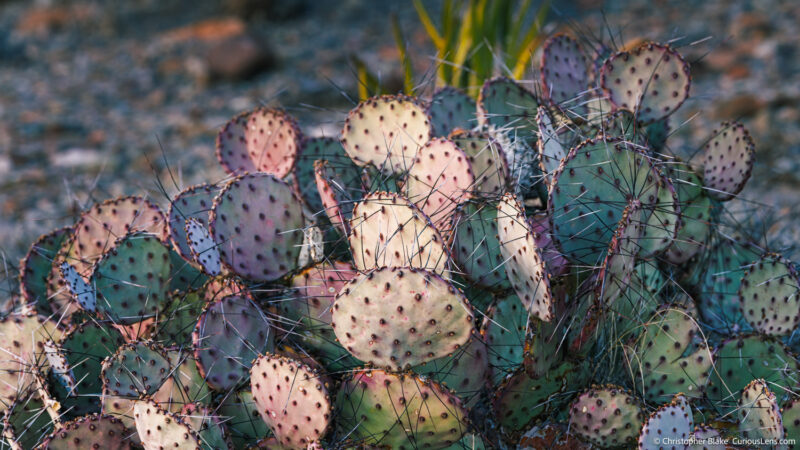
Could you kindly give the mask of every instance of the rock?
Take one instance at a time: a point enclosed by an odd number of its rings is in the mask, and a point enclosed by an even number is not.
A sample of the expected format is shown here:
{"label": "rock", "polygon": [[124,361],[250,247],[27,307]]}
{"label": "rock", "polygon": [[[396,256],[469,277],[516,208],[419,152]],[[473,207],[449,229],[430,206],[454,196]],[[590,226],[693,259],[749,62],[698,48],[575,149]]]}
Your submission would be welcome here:
{"label": "rock", "polygon": [[745,117],[750,117],[754,115],[765,106],[765,102],[761,99],[751,94],[742,94],[732,98],[718,101],[715,106],[714,113],[715,118],[727,120],[739,119]]}
{"label": "rock", "polygon": [[102,165],[103,161],[103,156],[101,152],[95,149],[71,148],[61,152],[59,152],[51,156],[51,164],[56,167],[67,168],[81,168],[98,167]]}
{"label": "rock", "polygon": [[192,41],[214,42],[242,35],[246,30],[246,25],[240,18],[234,17],[225,17],[205,20],[175,29],[163,34],[161,38],[164,43],[178,43]]}
{"label": "rock", "polygon": [[227,0],[224,5],[228,11],[247,20],[264,19],[275,21],[286,20],[295,18],[303,13],[307,6],[304,0]]}
{"label": "rock", "polygon": [[247,79],[268,68],[274,63],[273,53],[262,39],[250,33],[241,35],[223,40],[211,47],[207,53],[206,60],[210,75],[215,79],[238,80]]}

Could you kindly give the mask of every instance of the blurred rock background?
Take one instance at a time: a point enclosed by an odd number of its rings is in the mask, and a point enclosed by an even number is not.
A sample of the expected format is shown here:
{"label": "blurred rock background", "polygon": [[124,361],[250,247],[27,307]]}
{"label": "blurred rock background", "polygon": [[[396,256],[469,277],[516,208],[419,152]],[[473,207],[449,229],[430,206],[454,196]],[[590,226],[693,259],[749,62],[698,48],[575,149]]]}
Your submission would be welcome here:
{"label": "blurred rock background", "polygon": [[[418,73],[433,68],[433,52],[409,1],[344,0],[335,2],[308,0],[128,0],[24,1],[0,0],[0,251],[11,268],[41,232],[73,222],[78,212],[91,202],[122,194],[143,194],[165,206],[169,196],[186,185],[224,178],[213,154],[216,131],[230,116],[261,104],[282,106],[298,117],[306,134],[336,136],[356,97],[356,76],[348,56],[358,54],[392,91],[401,87],[401,70],[389,25],[389,13],[396,13],[410,43]],[[693,96],[672,123],[676,131],[672,149],[687,156],[693,153],[722,119],[742,120],[756,138],[758,163],[751,185],[743,192],[742,209],[792,218],[800,187],[800,2],[789,0],[702,1],[580,0],[553,9],[547,31],[562,29],[599,36],[620,45],[642,38],[671,42],[692,62]],[[784,238],[800,234],[790,219],[771,232]],[[440,2],[426,2],[434,12]]]}

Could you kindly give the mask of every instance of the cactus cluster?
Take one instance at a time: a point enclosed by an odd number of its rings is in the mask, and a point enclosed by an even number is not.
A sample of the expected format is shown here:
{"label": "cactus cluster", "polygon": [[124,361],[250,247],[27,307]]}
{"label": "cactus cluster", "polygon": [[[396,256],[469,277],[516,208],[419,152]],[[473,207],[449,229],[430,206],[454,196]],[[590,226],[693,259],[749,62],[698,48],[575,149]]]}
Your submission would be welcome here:
{"label": "cactus cluster", "polygon": [[218,133],[216,154],[230,180],[189,187],[170,200],[166,214],[150,200],[129,196],[95,204],[72,226],[39,238],[20,266],[20,303],[0,323],[0,387],[3,439],[11,448],[280,449],[329,448],[657,448],[668,439],[800,439],[800,364],[791,341],[800,321],[800,280],[796,265],[727,221],[726,206],[746,185],[754,160],[754,142],[741,123],[722,123],[692,160],[681,160],[669,146],[670,118],[690,92],[690,65],[671,47],[651,42],[618,54],[602,46],[589,48],[570,36],[556,34],[543,45],[537,90],[505,77],[486,81],[476,102],[456,88],[444,87],[427,98],[379,95],[358,105],[344,118],[340,139],[305,137],[295,119],[281,109],[261,108],[236,116]]}

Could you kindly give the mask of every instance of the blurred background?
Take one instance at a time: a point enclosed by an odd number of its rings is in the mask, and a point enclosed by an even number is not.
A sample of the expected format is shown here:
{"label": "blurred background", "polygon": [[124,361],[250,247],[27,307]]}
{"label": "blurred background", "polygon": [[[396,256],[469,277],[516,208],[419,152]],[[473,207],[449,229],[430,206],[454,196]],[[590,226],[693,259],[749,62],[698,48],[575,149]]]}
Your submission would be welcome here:
{"label": "blurred background", "polygon": [[[282,106],[299,119],[305,134],[337,136],[346,113],[359,101],[359,82],[368,73],[373,84],[388,93],[403,90],[405,69],[412,69],[420,92],[433,87],[438,64],[435,49],[412,1],[219,0],[29,1],[0,0],[0,251],[10,269],[41,232],[73,223],[78,213],[92,202],[123,194],[144,194],[163,206],[179,188],[202,181],[225,178],[214,157],[215,132],[234,114],[261,105]],[[676,154],[692,155],[721,120],[742,120],[757,143],[757,164],[753,179],[742,195],[741,210],[792,218],[800,187],[800,2],[791,0],[707,1],[580,0],[550,5],[539,32],[543,35],[561,30],[600,39],[617,48],[643,38],[672,43],[692,64],[692,96],[671,123],[675,133],[669,145]],[[797,225],[784,219],[780,230],[763,231],[797,241]],[[435,24],[443,11],[444,1],[421,1]],[[534,80],[535,55],[524,67],[523,80]],[[524,20],[528,27],[535,22],[539,5],[535,0]],[[407,51],[398,51],[398,29]]]}

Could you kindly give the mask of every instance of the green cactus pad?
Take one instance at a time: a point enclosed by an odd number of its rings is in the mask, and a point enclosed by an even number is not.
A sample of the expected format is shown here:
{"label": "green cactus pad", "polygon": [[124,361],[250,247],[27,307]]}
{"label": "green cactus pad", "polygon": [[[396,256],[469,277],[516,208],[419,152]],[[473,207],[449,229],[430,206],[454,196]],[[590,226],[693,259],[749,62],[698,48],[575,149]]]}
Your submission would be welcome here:
{"label": "green cactus pad", "polygon": [[124,342],[122,335],[113,327],[96,321],[88,321],[73,328],[64,335],[60,343],[60,350],[65,356],[73,372],[77,385],[75,390],[79,396],[87,397],[99,405],[99,397],[102,392],[102,383],[101,372],[104,359],[113,355]]}
{"label": "green cactus pad", "polygon": [[180,450],[199,450],[203,448],[200,438],[187,422],[178,415],[162,410],[153,400],[142,400],[134,402],[133,415],[139,439],[145,450],[175,449]]}
{"label": "green cactus pad", "polygon": [[705,270],[701,284],[702,295],[698,296],[697,303],[698,309],[707,326],[720,334],[732,334],[742,331],[750,331],[751,327],[744,318],[738,293],[744,274],[748,271],[748,266],[759,259],[762,252],[752,245],[735,239],[723,238],[713,247],[703,259]]}
{"label": "green cactus pad", "polygon": [[141,395],[150,395],[156,392],[168,378],[171,373],[171,366],[167,354],[161,347],[149,342],[136,342],[121,346],[114,355],[107,358],[103,361],[101,376],[104,388],[110,395],[135,398]]}
{"label": "green cactus pad", "polygon": [[282,445],[288,449],[305,449],[307,445],[324,437],[332,420],[332,402],[329,390],[331,386],[330,380],[312,367],[292,359],[267,353],[256,360],[252,367],[250,375],[253,398],[262,417]]}
{"label": "green cactus pad", "polygon": [[668,283],[657,267],[648,262],[641,261],[637,264],[629,283],[624,290],[620,291],[620,295],[609,308],[605,317],[606,323],[606,329],[609,336],[626,341],[631,337],[638,336],[643,329],[645,324],[656,311],[662,301],[660,293]]}
{"label": "green cactus pad", "polygon": [[533,138],[537,127],[535,121],[536,111],[539,105],[534,95],[528,90],[511,79],[503,77],[499,77],[486,81],[480,91],[477,107],[479,123],[505,132],[511,136],[517,136],[525,140]]}
{"label": "green cactus pad", "polygon": [[670,403],[663,405],[651,414],[644,424],[639,435],[638,444],[640,450],[655,450],[664,449],[663,445],[672,442],[688,441],[694,429],[692,412],[684,395],[677,395]]}
{"label": "green cactus pad", "polygon": [[450,355],[431,361],[413,368],[413,372],[427,377],[449,388],[461,398],[465,406],[472,407],[478,403],[481,393],[487,386],[489,372],[488,351],[486,344],[481,339],[473,339],[465,346],[455,351]]}
{"label": "green cactus pad", "polygon": [[218,133],[216,144],[216,155],[224,170],[230,175],[241,175],[248,172],[264,172],[272,174],[279,178],[283,178],[291,172],[294,166],[301,140],[302,134],[294,118],[282,110],[263,108],[240,114],[231,119]]}
{"label": "green cactus pad", "polygon": [[43,442],[53,429],[54,425],[41,399],[32,394],[22,395],[11,404],[3,406],[4,412],[2,420],[2,432],[4,441],[0,441],[0,447],[15,449],[31,449]]}
{"label": "green cactus pad", "polygon": [[432,137],[432,128],[429,116],[415,98],[401,95],[374,97],[362,102],[348,114],[341,136],[341,142],[350,158],[361,167],[371,164],[380,169],[384,174],[403,173],[411,166],[418,149]]}
{"label": "green cactus pad", "polygon": [[656,43],[648,42],[629,52],[621,52],[611,56],[601,68],[599,76],[599,84],[615,107],[629,110],[634,112],[638,121],[648,123],[659,120],[671,114],[681,106],[688,96],[691,83],[691,79],[689,66],[678,53],[668,46]]}
{"label": "green cactus pad", "polygon": [[800,440],[800,398],[795,398],[785,404],[781,409],[781,416],[784,429],[784,438],[797,441]]}
{"label": "green cactus pad", "polygon": [[197,362],[191,349],[177,349],[173,348],[167,354],[173,369],[170,377],[153,397],[157,400],[163,398],[167,399],[164,404],[169,406],[170,410],[176,411],[188,405],[196,403],[207,404],[212,404],[212,392],[205,379],[200,373]]}
{"label": "green cactus pad", "polygon": [[169,306],[162,312],[156,325],[155,338],[163,345],[168,346],[172,345],[183,346],[191,345],[192,339],[192,333],[197,323],[197,319],[202,312],[205,305],[206,301],[199,291],[189,291],[185,292],[175,292],[171,295]]}
{"label": "green cactus pad", "polygon": [[709,398],[721,414],[728,414],[736,409],[736,401],[741,391],[754,379],[765,379],[778,397],[778,401],[784,401],[798,383],[797,375],[800,371],[800,363],[784,344],[774,338],[754,334],[734,337],[723,342],[716,351],[714,358],[716,367],[712,374],[710,386],[707,392]]}
{"label": "green cactus pad", "polygon": [[792,333],[800,321],[800,278],[792,262],[777,254],[767,254],[750,266],[742,278],[739,290],[739,299],[744,317],[752,328],[764,334],[775,336],[783,336]]}
{"label": "green cactus pad", "polygon": [[74,450],[93,449],[126,450],[132,448],[132,442],[130,438],[130,432],[119,419],[113,417],[93,414],[78,418],[60,425],[56,429],[43,443],[41,447],[42,450]]}
{"label": "green cactus pad", "polygon": [[61,386],[65,388],[70,395],[74,395],[77,385],[72,368],[64,352],[51,340],[46,340],[43,345],[43,352],[51,371],[51,375]]}
{"label": "green cactus pad", "polygon": [[71,228],[60,228],[38,238],[30,248],[20,265],[19,283],[22,297],[25,302],[34,304],[37,311],[42,314],[48,315],[53,313],[48,297],[47,288],[47,279],[51,271],[55,257],[62,245],[69,237]]}
{"label": "green cactus pad", "polygon": [[536,244],[534,235],[525,217],[524,212],[514,196],[510,193],[505,195],[498,205],[497,221],[498,237],[500,244],[500,249],[505,261],[505,270],[510,282],[529,314],[543,321],[550,321],[553,317],[553,301],[551,295],[549,275],[544,264],[540,251]]}
{"label": "green cactus pad", "polygon": [[563,342],[564,324],[557,321],[545,322],[534,320],[530,326],[531,332],[525,341],[523,365],[530,377],[539,378],[546,376],[549,371],[561,360],[565,343]]}
{"label": "green cactus pad", "polygon": [[447,137],[452,141],[466,154],[471,165],[475,180],[471,189],[474,197],[490,199],[503,192],[508,184],[508,165],[504,151],[497,139],[492,138],[489,133],[474,132],[462,130],[455,130]]}
{"label": "green cactus pad", "polygon": [[537,143],[539,155],[539,165],[542,172],[546,178],[546,184],[549,186],[552,182],[552,175],[556,172],[560,165],[562,160],[567,156],[568,149],[565,149],[559,140],[553,122],[553,120],[545,107],[539,107],[537,113],[536,119],[538,128],[539,136]]}
{"label": "green cactus pad", "polygon": [[169,253],[169,257],[171,265],[171,271],[169,281],[169,292],[180,291],[185,291],[197,289],[203,286],[208,279],[206,275],[178,254],[174,249],[170,249]]}
{"label": "green cactus pad", "polygon": [[703,159],[703,181],[707,189],[708,195],[718,200],[728,200],[736,196],[743,188],[750,177],[755,158],[755,146],[752,138],[744,126],[736,122],[730,123],[725,122],[721,124],[719,132],[715,130],[714,135],[704,148]]}
{"label": "green cactus pad", "polygon": [[258,411],[258,407],[254,400],[250,390],[243,390],[228,393],[221,402],[218,411],[218,415],[224,422],[230,433],[232,442],[236,448],[244,448],[250,445],[253,445],[270,434],[270,428],[261,418]]}
{"label": "green cactus pad", "polygon": [[436,138],[429,141],[419,149],[409,169],[406,184],[407,197],[419,207],[421,211],[427,215],[439,231],[447,235],[452,231],[452,214],[457,206],[470,198],[470,193],[475,181],[470,161],[465,153],[452,141],[440,138]]}
{"label": "green cactus pad", "polygon": [[233,445],[226,427],[221,418],[211,411],[208,407],[201,404],[188,404],[183,407],[180,418],[196,432],[203,450],[233,450]]}
{"label": "green cactus pad", "polygon": [[554,104],[566,111],[571,111],[580,116],[585,116],[584,96],[588,97],[587,93],[590,83],[589,62],[580,45],[576,40],[566,34],[557,34],[550,37],[544,42],[541,55],[540,69],[543,94]]}
{"label": "green cactus pad", "polygon": [[252,360],[261,353],[273,350],[275,333],[270,321],[253,300],[241,295],[232,295],[209,304],[201,315],[193,332],[193,340],[198,368],[210,387],[215,390],[222,391],[234,388],[246,380]]}
{"label": "green cactus pad", "polygon": [[564,255],[573,262],[584,264],[597,265],[602,261],[617,224],[622,217],[624,209],[631,200],[635,199],[641,202],[646,221],[658,199],[658,173],[654,170],[652,161],[635,144],[615,138],[600,137],[582,143],[572,149],[555,174],[550,190],[550,201],[548,205],[554,239]]}
{"label": "green cactus pad", "polygon": [[682,392],[688,398],[696,398],[704,396],[713,366],[712,354],[705,343],[693,344],[700,331],[698,324],[692,319],[690,310],[678,305],[669,305],[658,310],[645,324],[642,333],[633,347],[626,349],[626,358],[634,385],[639,393],[648,401],[660,402]]}
{"label": "green cactus pad", "polygon": [[667,249],[664,256],[670,263],[678,265],[685,263],[699,252],[705,248],[712,230],[713,222],[714,204],[710,197],[702,195],[687,203],[681,203],[681,225],[672,243]]}
{"label": "green cactus pad", "polygon": [[447,276],[447,265],[449,261],[449,255],[442,237],[426,215],[403,196],[384,192],[375,192],[368,195],[355,206],[350,224],[349,241],[355,267],[360,271],[383,267],[414,267],[429,270]]}
{"label": "green cactus pad", "polygon": [[595,386],[585,391],[577,397],[570,407],[569,419],[570,429],[575,434],[597,446],[605,448],[628,444],[636,438],[642,426],[643,416],[643,411],[637,399],[623,388],[611,385],[605,386]]}
{"label": "green cactus pad", "polygon": [[234,273],[253,281],[266,282],[278,279],[295,268],[304,238],[302,202],[287,183],[269,174],[253,174],[240,177],[230,182],[215,199],[210,221],[211,234],[217,244],[223,264]]}
{"label": "green cactus pad", "polygon": [[767,382],[762,379],[753,379],[742,391],[738,403],[737,415],[739,422],[739,432],[743,438],[755,440],[779,440],[784,438],[784,428],[780,411],[775,396],[769,388]]}
{"label": "green cactus pad", "polygon": [[169,250],[155,235],[143,233],[133,233],[120,238],[115,243],[97,263],[91,278],[98,294],[97,309],[105,314],[117,324],[130,325],[158,315],[168,303],[168,281],[171,267],[169,259]]}
{"label": "green cactus pad", "polygon": [[634,273],[637,255],[640,249],[640,241],[642,234],[643,224],[642,220],[643,212],[639,200],[635,200],[623,210],[623,216],[618,224],[604,261],[598,272],[595,288],[595,295],[597,299],[604,308],[611,306],[627,288]]}
{"label": "green cactus pad", "polygon": [[211,184],[201,184],[186,188],[174,197],[171,202],[167,214],[170,239],[175,250],[187,261],[193,262],[193,256],[186,239],[185,224],[186,220],[192,218],[197,219],[203,226],[207,226],[209,222],[209,215],[215,198],[219,191],[219,187]]}
{"label": "green cactus pad", "polygon": [[461,272],[477,285],[494,291],[507,289],[510,285],[503,266],[504,258],[500,250],[497,227],[497,208],[496,203],[488,203],[468,202],[461,206],[456,217],[453,251],[453,255]]}
{"label": "green cactus pad", "polygon": [[515,371],[523,363],[526,338],[529,332],[529,318],[522,303],[516,295],[511,295],[507,297],[498,299],[494,305],[489,309],[483,322],[481,333],[488,347],[488,358],[491,371],[491,380],[494,385],[498,384],[509,374]]}
{"label": "green cactus pad", "polygon": [[336,411],[340,428],[352,432],[351,437],[367,445],[386,446],[397,450],[419,448],[443,449],[459,441],[467,430],[467,413],[458,397],[437,383],[411,374],[397,374],[376,370],[357,371],[343,381],[337,398]]}
{"label": "green cactus pad", "polygon": [[351,189],[359,189],[361,185],[361,170],[349,158],[339,140],[327,137],[316,137],[314,138],[305,138],[302,143],[296,166],[294,170],[296,183],[299,191],[312,212],[317,213],[323,210],[323,205],[315,183],[315,162],[319,160],[327,161],[332,170],[344,181],[344,185]]}
{"label": "green cactus pad", "polygon": [[467,343],[474,333],[472,308],[464,295],[452,285],[434,273],[422,269],[406,268],[382,268],[361,275],[353,280],[340,291],[333,306],[331,324],[340,343],[358,359],[383,367],[389,367],[399,370],[449,355]]}
{"label": "green cactus pad", "polygon": [[426,108],[427,112],[430,117],[433,136],[438,137],[447,137],[453,130],[460,129],[468,130],[474,128],[477,124],[477,120],[475,115],[476,109],[476,104],[473,99],[460,89],[450,86],[444,86],[436,90]]}
{"label": "green cactus pad", "polygon": [[197,219],[193,218],[186,219],[185,230],[186,238],[192,255],[192,259],[208,276],[217,276],[221,274],[221,262],[218,248],[205,225]]}
{"label": "green cactus pad", "polygon": [[536,379],[530,377],[524,368],[519,368],[505,379],[495,391],[492,401],[492,407],[498,423],[507,435],[514,436],[526,431],[536,419],[542,417],[552,410],[551,400],[566,388],[569,374],[574,368],[571,364],[565,363],[548,373],[545,377]]}
{"label": "green cactus pad", "polygon": [[317,194],[320,199],[322,206],[322,210],[326,215],[329,221],[338,229],[339,233],[346,236],[349,232],[349,220],[351,219],[355,201],[360,200],[363,196],[363,192],[348,188],[326,161],[319,160],[314,163],[315,183]]}
{"label": "green cactus pad", "polygon": [[55,322],[32,314],[10,314],[0,319],[0,351],[3,355],[0,359],[0,413],[15,401],[18,394],[25,392],[34,380],[31,367],[42,360],[41,350],[45,342],[49,340],[58,341],[63,333]]}
{"label": "green cactus pad", "polygon": [[642,235],[639,241],[640,253],[644,258],[661,253],[672,244],[681,226],[681,209],[676,188],[671,179],[660,175],[659,180],[657,200],[647,221],[642,227]]}

